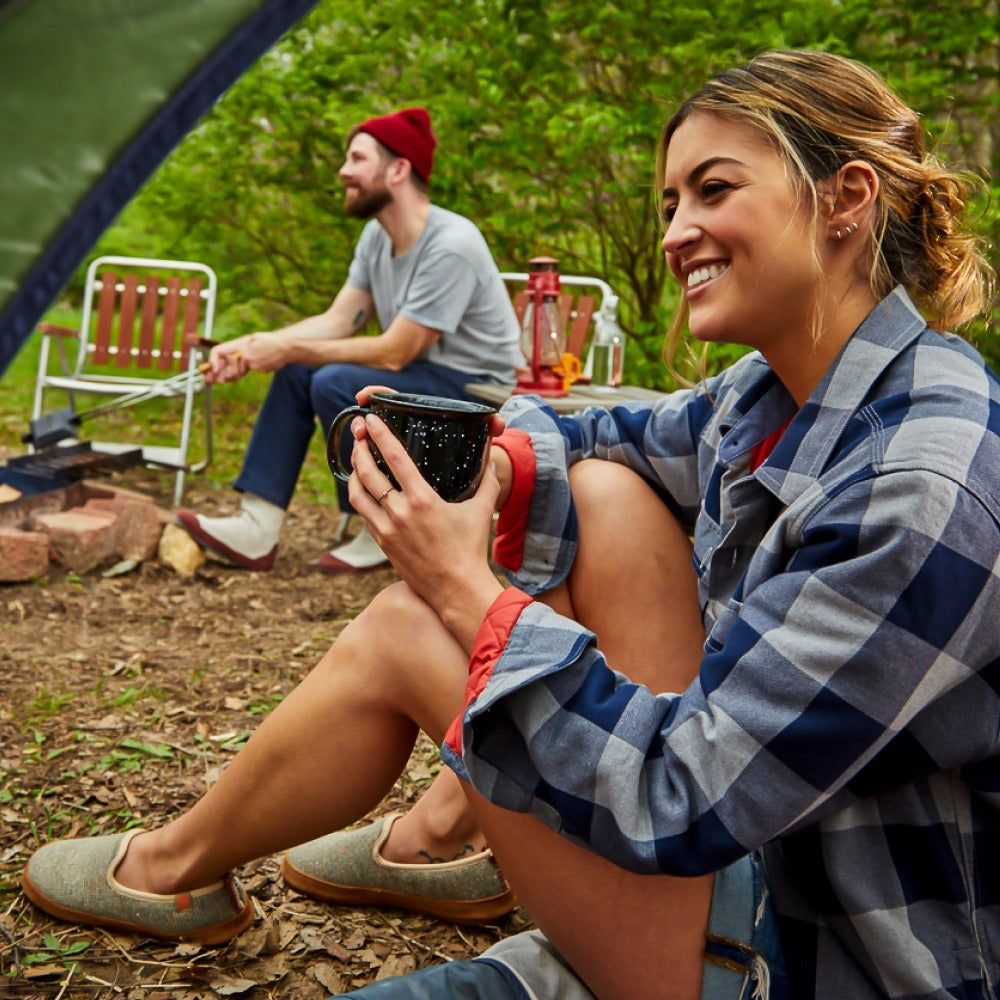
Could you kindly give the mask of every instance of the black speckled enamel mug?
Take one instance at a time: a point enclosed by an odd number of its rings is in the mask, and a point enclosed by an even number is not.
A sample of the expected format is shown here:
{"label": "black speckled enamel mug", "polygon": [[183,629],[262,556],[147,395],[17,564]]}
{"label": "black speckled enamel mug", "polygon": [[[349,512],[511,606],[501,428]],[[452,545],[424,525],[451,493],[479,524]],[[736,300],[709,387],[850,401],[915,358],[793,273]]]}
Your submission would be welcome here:
{"label": "black speckled enamel mug", "polygon": [[[458,502],[471,497],[479,486],[489,458],[489,418],[498,411],[489,405],[437,396],[403,393],[372,393],[368,406],[351,406],[340,412],[331,425],[327,439],[327,459],[332,473],[338,480],[347,481],[352,470],[343,463],[340,448],[342,434],[354,416],[372,413],[381,418],[399,440],[423,476],[437,493],[447,502]],[[369,438],[369,442],[376,465],[390,480],[395,488],[399,486],[378,450]]]}

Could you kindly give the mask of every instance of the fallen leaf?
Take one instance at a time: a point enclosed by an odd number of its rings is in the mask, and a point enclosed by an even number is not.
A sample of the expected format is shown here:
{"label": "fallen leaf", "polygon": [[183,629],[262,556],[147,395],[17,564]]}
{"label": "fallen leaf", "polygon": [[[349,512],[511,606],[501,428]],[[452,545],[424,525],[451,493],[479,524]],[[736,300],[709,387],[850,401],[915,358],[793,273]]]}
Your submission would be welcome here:
{"label": "fallen leaf", "polygon": [[351,953],[340,941],[325,937],[324,942],[325,949],[329,955],[343,962],[349,961]]}
{"label": "fallen leaf", "polygon": [[296,925],[289,921],[281,923],[279,933],[279,950],[283,950],[298,936],[298,929]]}
{"label": "fallen leaf", "polygon": [[288,976],[291,966],[289,960],[285,955],[278,955],[261,960],[253,966],[255,976],[260,983],[273,982]]}
{"label": "fallen leaf", "polygon": [[140,565],[140,560],[134,559],[126,559],[120,561],[108,569],[102,572],[101,576],[104,578],[111,578],[129,573],[135,569]]}
{"label": "fallen leaf", "polygon": [[22,970],[24,978],[30,980],[51,978],[64,975],[66,971],[64,966],[55,964],[34,965]]}
{"label": "fallen leaf", "polygon": [[274,954],[279,950],[280,944],[278,928],[275,920],[269,918],[245,932],[237,940],[236,947],[241,953],[250,957],[257,957],[263,954]]}
{"label": "fallen leaf", "polygon": [[384,959],[392,952],[394,945],[386,940],[377,940],[372,943],[372,949],[379,958]]}
{"label": "fallen leaf", "polygon": [[123,721],[120,717],[113,715],[106,715],[87,728],[95,730],[116,730],[123,729],[125,725]]}
{"label": "fallen leaf", "polygon": [[416,959],[411,953],[389,955],[384,961],[375,978],[379,980],[390,977],[408,974],[416,969]]}
{"label": "fallen leaf", "polygon": [[342,978],[331,963],[320,962],[313,965],[310,969],[310,974],[326,989],[332,994],[336,995],[344,992],[344,987]]}
{"label": "fallen leaf", "polygon": [[322,932],[315,928],[308,927],[303,929],[298,933],[301,940],[306,946],[309,951],[326,950],[323,938]]}
{"label": "fallen leaf", "polygon": [[247,979],[217,975],[208,979],[208,984],[217,995],[224,996],[232,996],[245,993],[254,988],[258,985],[256,981]]}
{"label": "fallen leaf", "polygon": [[362,930],[356,930],[342,941],[344,947],[352,951],[360,949],[365,944],[366,936]]}
{"label": "fallen leaf", "polygon": [[370,969],[375,969],[381,967],[382,960],[371,947],[367,947],[355,956],[355,960],[367,963]]}

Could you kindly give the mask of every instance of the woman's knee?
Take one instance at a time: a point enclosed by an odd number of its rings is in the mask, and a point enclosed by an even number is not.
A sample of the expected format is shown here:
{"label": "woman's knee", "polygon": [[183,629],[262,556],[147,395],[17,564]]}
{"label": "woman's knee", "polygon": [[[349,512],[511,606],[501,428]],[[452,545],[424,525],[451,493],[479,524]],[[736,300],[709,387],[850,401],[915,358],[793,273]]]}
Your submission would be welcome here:
{"label": "woman's knee", "polygon": [[638,546],[645,551],[667,547],[689,568],[691,550],[687,533],[653,486],[632,469],[615,462],[592,459],[575,464],[571,469],[569,479],[581,535],[581,545],[601,543],[602,550],[618,550],[629,561],[635,556],[630,547]]}
{"label": "woman's knee", "polygon": [[[346,626],[337,641],[338,645],[351,644],[382,663],[400,649],[414,650],[413,635],[419,635],[440,622],[428,605],[403,582],[397,582],[380,591],[356,618]],[[401,641],[400,636],[409,636],[407,640]]]}
{"label": "woman's knee", "polygon": [[412,712],[417,722],[429,732],[448,724],[461,705],[468,671],[467,657],[430,607],[402,581],[380,591],[359,616],[345,627],[328,656],[338,668],[352,671],[376,701],[389,697],[408,713]]}
{"label": "woman's knee", "polygon": [[570,481],[578,518],[578,545],[575,560],[563,590],[549,601],[560,612],[567,613],[596,632],[599,643],[612,665],[638,681],[662,689],[678,690],[690,682],[700,660],[704,634],[691,556],[692,548],[687,532],[652,486],[631,470],[614,462],[589,460],[572,467]]}
{"label": "woman's knee", "polygon": [[569,471],[569,481],[575,504],[580,514],[593,510],[609,516],[629,517],[630,508],[637,502],[663,505],[650,484],[631,468],[615,462],[598,459],[587,459],[573,465]]}
{"label": "woman's knee", "polygon": [[630,478],[639,478],[632,470],[618,464],[597,459],[588,459],[572,465],[569,470],[570,487],[576,503],[599,503],[604,500],[611,499],[623,484],[628,487]]}

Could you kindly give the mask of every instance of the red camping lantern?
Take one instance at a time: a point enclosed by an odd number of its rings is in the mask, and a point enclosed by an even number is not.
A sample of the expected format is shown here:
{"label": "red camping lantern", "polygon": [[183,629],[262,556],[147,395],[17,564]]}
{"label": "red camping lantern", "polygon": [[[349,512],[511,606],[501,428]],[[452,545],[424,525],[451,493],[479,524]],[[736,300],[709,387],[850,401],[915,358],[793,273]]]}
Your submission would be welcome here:
{"label": "red camping lantern", "polygon": [[521,334],[521,349],[528,363],[527,370],[518,374],[514,390],[516,394],[532,393],[552,397],[568,395],[570,385],[579,376],[580,360],[566,352],[566,335],[565,324],[559,301],[560,286],[557,262],[554,258],[542,256],[530,259],[527,286],[528,299],[523,318]]}

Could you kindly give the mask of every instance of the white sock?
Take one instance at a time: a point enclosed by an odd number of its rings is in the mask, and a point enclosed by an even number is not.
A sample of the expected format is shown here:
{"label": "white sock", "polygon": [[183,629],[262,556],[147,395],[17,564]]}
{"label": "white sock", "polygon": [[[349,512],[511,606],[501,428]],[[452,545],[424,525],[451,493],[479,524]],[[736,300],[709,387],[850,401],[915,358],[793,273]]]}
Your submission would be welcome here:
{"label": "white sock", "polygon": [[228,517],[214,518],[196,515],[202,529],[229,548],[251,559],[257,559],[267,554],[277,543],[286,513],[284,509],[252,493],[242,493],[240,514]]}
{"label": "white sock", "polygon": [[360,531],[347,543],[330,551],[332,555],[355,568],[365,568],[384,562],[387,558],[367,529],[367,525],[362,525]]}

